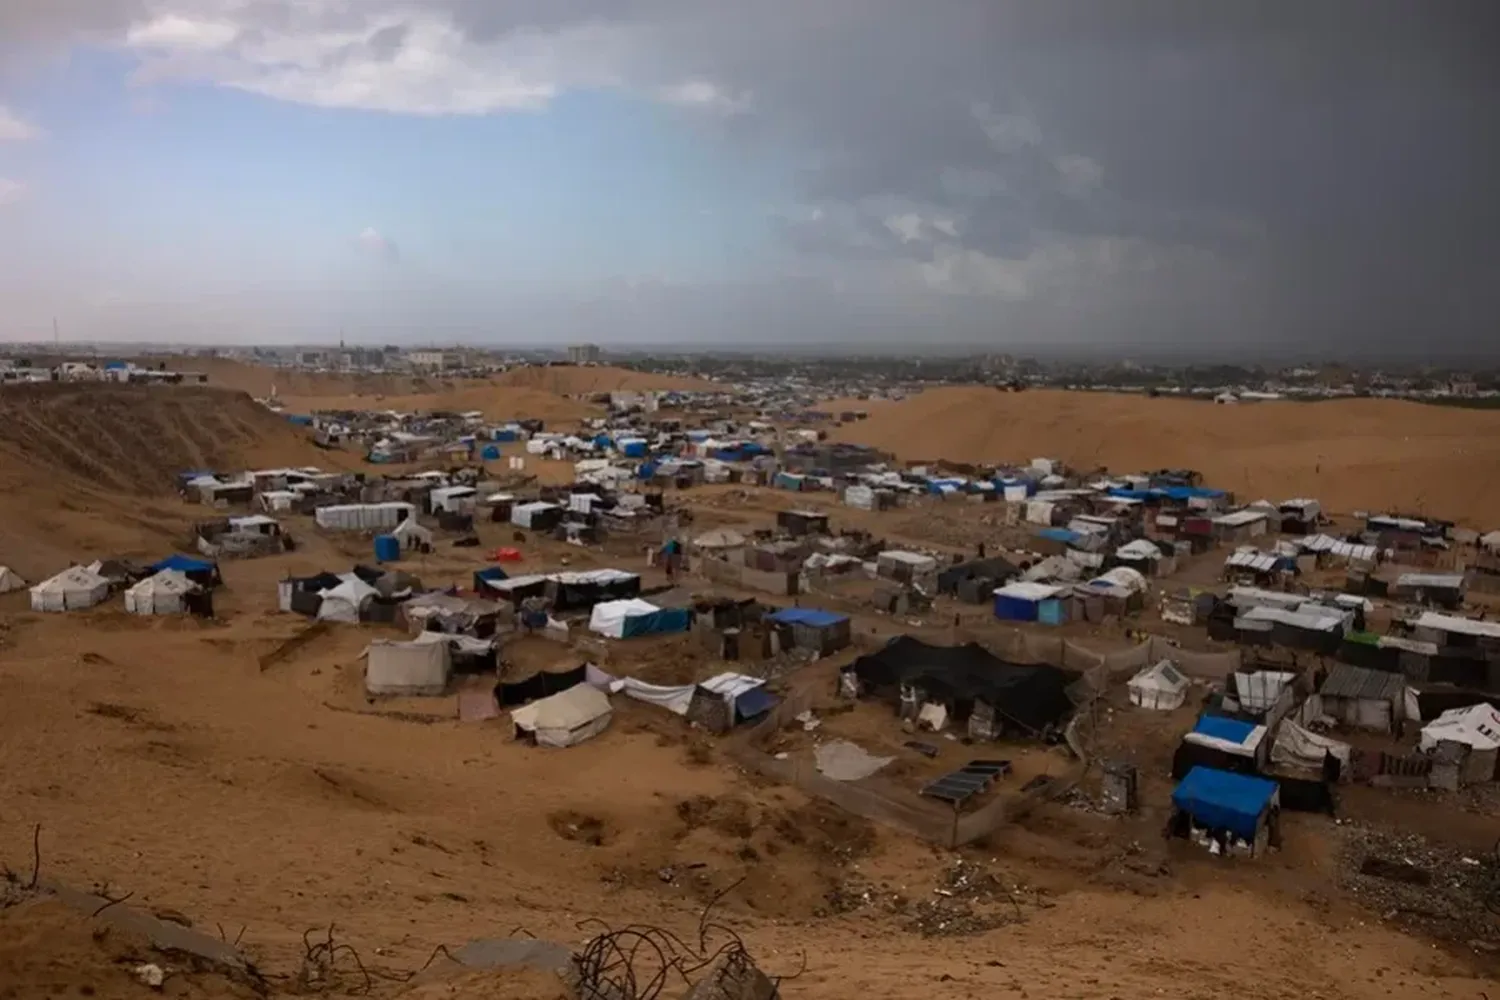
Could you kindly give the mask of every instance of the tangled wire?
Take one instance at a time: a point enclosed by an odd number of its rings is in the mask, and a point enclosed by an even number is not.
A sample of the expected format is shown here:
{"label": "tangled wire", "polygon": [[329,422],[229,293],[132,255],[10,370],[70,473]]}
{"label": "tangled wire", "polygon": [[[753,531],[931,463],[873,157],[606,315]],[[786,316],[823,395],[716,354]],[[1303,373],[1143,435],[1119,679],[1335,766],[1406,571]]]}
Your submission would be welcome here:
{"label": "tangled wire", "polygon": [[[739,935],[732,929],[709,918],[714,906],[742,883],[740,879],[712,897],[700,916],[696,944],[689,944],[671,932],[655,925],[633,924],[615,930],[598,920],[582,921],[578,928],[602,927],[602,932],[594,936],[576,959],[579,977],[578,992],[582,1000],[655,1000],[675,976],[688,983],[694,974],[717,965],[719,979],[725,986],[752,982],[760,973]],[[767,977],[773,998],[779,995],[779,983],[786,977]],[[717,947],[711,947],[711,939],[721,939]]]}

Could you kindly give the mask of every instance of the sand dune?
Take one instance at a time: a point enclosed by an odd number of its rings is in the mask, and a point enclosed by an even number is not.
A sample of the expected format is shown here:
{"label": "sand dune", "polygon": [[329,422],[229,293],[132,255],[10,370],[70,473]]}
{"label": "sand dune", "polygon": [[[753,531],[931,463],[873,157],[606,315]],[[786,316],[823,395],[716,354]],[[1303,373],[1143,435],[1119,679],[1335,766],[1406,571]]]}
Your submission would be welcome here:
{"label": "sand dune", "polygon": [[985,387],[950,387],[929,391],[899,403],[871,409],[869,419],[839,429],[843,439],[888,450],[903,458],[971,462],[1024,462],[1039,456],[1056,457],[1083,468],[1102,466],[1120,472],[1167,467],[1200,469],[1208,482],[1232,490],[1245,500],[1313,496],[1335,511],[1389,507],[1455,519],[1481,528],[1500,523],[1500,413],[1446,408],[1393,400],[1344,400],[1314,403],[1276,402],[1220,406],[1205,402],[1115,394],[1044,391],[1008,393]]}
{"label": "sand dune", "polygon": [[48,384],[0,388],[0,561],[29,577],[54,572],[83,555],[151,553],[185,543],[185,531],[193,516],[205,516],[203,508],[186,508],[175,499],[175,477],[179,471],[196,468],[235,470],[251,467],[315,465],[324,468],[355,467],[354,455],[318,449],[298,430],[242,393],[210,388]]}
{"label": "sand dune", "polygon": [[505,372],[496,380],[499,385],[534,388],[562,395],[575,395],[616,391],[715,391],[723,387],[705,379],[640,372],[609,366],[528,366]]}
{"label": "sand dune", "polygon": [[202,372],[207,375],[211,386],[245,392],[257,397],[266,397],[274,388],[279,396],[365,396],[383,394],[437,393],[468,384],[460,380],[449,380],[400,374],[317,372],[282,369],[217,358],[152,358],[134,359],[142,368],[165,364],[167,368]]}

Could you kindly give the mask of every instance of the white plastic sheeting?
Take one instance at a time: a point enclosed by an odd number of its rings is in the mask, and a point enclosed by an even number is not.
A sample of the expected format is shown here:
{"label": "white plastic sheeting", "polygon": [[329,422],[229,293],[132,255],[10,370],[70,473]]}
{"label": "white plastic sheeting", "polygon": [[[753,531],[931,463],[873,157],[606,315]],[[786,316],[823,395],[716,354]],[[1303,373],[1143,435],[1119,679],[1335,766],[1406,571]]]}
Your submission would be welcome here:
{"label": "white plastic sheeting", "polygon": [[1466,745],[1477,751],[1500,749],[1500,711],[1488,704],[1479,704],[1464,708],[1445,711],[1421,730],[1420,744],[1422,751],[1430,751],[1443,741],[1451,741]]}
{"label": "white plastic sheeting", "polygon": [[342,583],[335,587],[321,592],[322,601],[317,616],[319,620],[355,623],[359,621],[359,613],[365,602],[378,595],[378,591],[352,573],[341,576]]}
{"label": "white plastic sheeting", "polygon": [[22,578],[8,567],[0,566],[0,594],[13,592],[25,588],[26,584]]}

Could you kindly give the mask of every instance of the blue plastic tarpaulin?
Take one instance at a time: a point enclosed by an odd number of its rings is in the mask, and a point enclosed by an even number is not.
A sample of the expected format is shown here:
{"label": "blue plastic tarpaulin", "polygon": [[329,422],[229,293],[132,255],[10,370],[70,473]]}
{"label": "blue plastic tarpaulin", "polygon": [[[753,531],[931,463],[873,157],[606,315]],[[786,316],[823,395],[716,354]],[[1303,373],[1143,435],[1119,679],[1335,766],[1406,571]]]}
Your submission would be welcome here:
{"label": "blue plastic tarpaulin", "polygon": [[185,574],[200,573],[211,573],[215,567],[212,562],[190,556],[174,554],[150,566],[150,570],[154,573],[171,570]]}
{"label": "blue plastic tarpaulin", "polygon": [[1256,727],[1253,723],[1221,716],[1203,715],[1197,722],[1193,731],[1203,736],[1221,740],[1225,742],[1242,745],[1249,740]]}
{"label": "blue plastic tarpaulin", "polygon": [[847,620],[847,616],[817,609],[801,608],[794,607],[780,610],[769,616],[772,621],[786,625],[804,625],[817,628],[833,626]]}
{"label": "blue plastic tarpaulin", "polygon": [[1277,783],[1266,779],[1195,765],[1172,793],[1173,805],[1190,815],[1199,826],[1214,830],[1226,830],[1247,841],[1254,841],[1260,818],[1272,802],[1278,790]]}

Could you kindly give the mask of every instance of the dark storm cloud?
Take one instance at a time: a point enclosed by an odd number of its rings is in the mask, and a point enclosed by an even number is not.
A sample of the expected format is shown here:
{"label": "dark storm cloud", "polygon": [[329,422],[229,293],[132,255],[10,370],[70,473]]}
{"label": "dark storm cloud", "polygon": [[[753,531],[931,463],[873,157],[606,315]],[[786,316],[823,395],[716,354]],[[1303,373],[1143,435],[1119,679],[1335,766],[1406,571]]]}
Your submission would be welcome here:
{"label": "dark storm cloud", "polygon": [[[930,337],[1008,336],[1010,331],[1095,343],[1183,342],[1198,337],[1335,349],[1370,345],[1440,351],[1480,345],[1500,354],[1500,194],[1500,1],[1324,0],[1276,3],[1187,0],[568,0],[427,0],[422,10],[447,10],[480,59],[518,37],[556,37],[558,66],[599,65],[598,77],[644,95],[661,95],[689,81],[711,85],[738,113],[700,117],[705,134],[795,161],[794,196],[768,223],[821,292],[797,284],[764,322],[845,336],[901,337],[925,323]],[[0,38],[34,39],[72,16],[103,33],[126,24],[131,4],[103,0],[2,0]],[[649,322],[688,329],[714,312],[688,288],[649,294]],[[406,9],[385,0],[323,5],[325,24],[357,23],[372,12]],[[274,32],[296,22],[289,5],[258,1],[240,21]],[[392,28],[379,40],[388,54],[409,37]],[[901,273],[910,278],[904,299],[889,287]]]}

